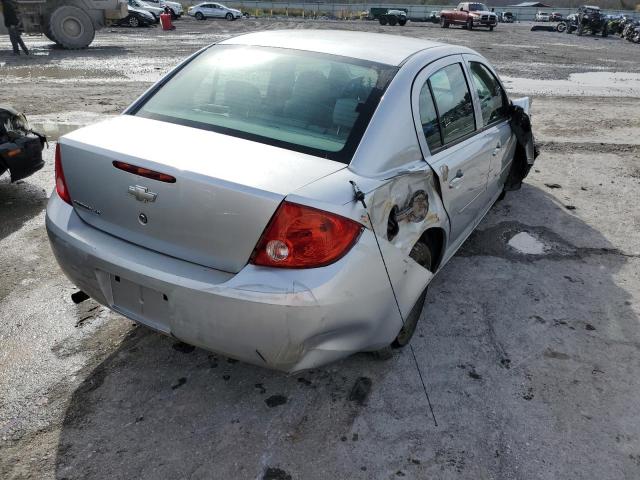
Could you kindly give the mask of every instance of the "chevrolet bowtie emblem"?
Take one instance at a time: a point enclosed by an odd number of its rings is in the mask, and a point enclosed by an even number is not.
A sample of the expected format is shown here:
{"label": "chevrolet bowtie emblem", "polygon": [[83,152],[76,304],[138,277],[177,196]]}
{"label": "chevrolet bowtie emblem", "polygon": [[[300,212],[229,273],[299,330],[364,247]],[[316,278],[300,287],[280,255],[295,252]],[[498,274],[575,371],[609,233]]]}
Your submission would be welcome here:
{"label": "chevrolet bowtie emblem", "polygon": [[157,196],[157,194],[153,192],[149,192],[149,188],[137,185],[135,186],[129,186],[128,193],[133,196],[136,200],[147,203],[148,202],[154,202]]}

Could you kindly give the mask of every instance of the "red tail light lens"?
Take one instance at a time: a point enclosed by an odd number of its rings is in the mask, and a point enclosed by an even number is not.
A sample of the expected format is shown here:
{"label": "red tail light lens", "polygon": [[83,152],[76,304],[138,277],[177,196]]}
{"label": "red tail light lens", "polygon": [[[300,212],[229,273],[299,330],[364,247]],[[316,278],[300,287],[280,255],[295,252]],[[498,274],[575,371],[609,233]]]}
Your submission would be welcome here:
{"label": "red tail light lens", "polygon": [[346,254],[354,245],[363,229],[362,225],[352,220],[332,213],[285,201],[280,206],[266,228],[252,255],[251,262],[256,265],[285,268],[310,268],[326,266],[338,260]]}
{"label": "red tail light lens", "polygon": [[56,144],[55,157],[55,172],[56,190],[59,197],[67,203],[72,204],[71,198],[68,190],[62,167],[61,160],[60,143]]}

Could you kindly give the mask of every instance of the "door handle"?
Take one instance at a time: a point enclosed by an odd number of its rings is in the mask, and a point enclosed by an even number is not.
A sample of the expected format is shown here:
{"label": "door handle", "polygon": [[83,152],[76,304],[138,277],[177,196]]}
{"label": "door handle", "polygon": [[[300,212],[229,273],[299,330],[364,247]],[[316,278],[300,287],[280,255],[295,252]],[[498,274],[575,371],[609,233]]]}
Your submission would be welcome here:
{"label": "door handle", "polygon": [[494,156],[496,156],[501,149],[501,144],[502,143],[498,142],[492,154]]}
{"label": "door handle", "polygon": [[463,174],[462,170],[458,170],[455,176],[449,183],[449,188],[455,188],[462,180],[464,174]]}

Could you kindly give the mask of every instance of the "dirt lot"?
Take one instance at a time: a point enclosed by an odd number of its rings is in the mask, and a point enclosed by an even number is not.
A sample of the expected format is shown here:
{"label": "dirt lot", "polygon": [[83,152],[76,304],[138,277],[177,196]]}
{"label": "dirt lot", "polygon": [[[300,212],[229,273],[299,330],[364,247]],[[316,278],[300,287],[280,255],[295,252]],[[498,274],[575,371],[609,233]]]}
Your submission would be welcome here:
{"label": "dirt lot", "polygon": [[[398,478],[533,479],[640,479],[640,133],[640,48],[622,40],[529,31],[529,25],[502,25],[494,32],[441,29],[429,24],[389,28],[366,22],[317,22],[262,20],[196,22],[185,18],[175,31],[112,29],[100,32],[91,49],[75,52],[56,50],[40,37],[26,37],[34,56],[12,58],[7,38],[0,39],[0,103],[13,104],[53,136],[120,111],[172,66],[201,47],[235,33],[272,28],[341,28],[388,32],[472,46],[494,63],[514,97],[521,93],[533,96],[535,130],[543,151],[525,186],[499,203],[433,283],[413,347],[425,377],[437,425],[432,417],[409,351],[398,351],[384,363],[362,354],[327,367],[290,377],[226,359],[138,327],[91,301],[74,306],[69,295],[76,290],[60,272],[50,252],[43,225],[45,204],[53,185],[52,147],[44,170],[16,185],[0,178],[0,478],[73,479],[77,478],[364,479]],[[542,253],[535,255],[514,243],[513,236],[525,232]],[[364,376],[371,384],[354,395],[353,386]]]}

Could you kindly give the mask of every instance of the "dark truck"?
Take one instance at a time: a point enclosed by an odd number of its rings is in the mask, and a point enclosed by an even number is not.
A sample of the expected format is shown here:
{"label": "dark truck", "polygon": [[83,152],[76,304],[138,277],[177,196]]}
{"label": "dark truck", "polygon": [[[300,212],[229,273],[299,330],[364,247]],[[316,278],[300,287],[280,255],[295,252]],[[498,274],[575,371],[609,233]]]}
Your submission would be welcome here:
{"label": "dark truck", "polygon": [[372,7],[369,11],[369,18],[373,20],[378,20],[381,25],[389,25],[393,26],[397,25],[404,26],[407,22],[407,9],[391,9],[379,7]]}
{"label": "dark truck", "polygon": [[455,10],[443,10],[440,14],[440,24],[442,28],[447,28],[451,25],[459,25],[470,30],[474,28],[481,27],[488,28],[491,32],[498,23],[498,18],[496,14],[488,9],[484,4],[472,2],[463,2],[458,4]]}

